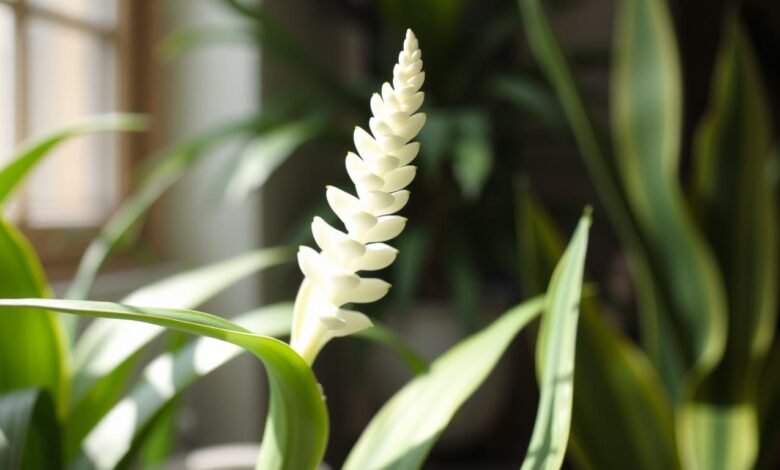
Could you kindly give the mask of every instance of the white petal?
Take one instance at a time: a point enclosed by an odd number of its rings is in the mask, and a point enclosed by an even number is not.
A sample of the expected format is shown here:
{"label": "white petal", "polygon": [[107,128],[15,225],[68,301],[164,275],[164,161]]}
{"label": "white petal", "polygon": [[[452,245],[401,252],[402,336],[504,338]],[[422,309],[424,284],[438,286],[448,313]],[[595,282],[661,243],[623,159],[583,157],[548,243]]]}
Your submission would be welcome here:
{"label": "white petal", "polygon": [[398,150],[403,147],[406,142],[403,138],[395,135],[390,134],[386,135],[377,136],[377,142],[381,147],[385,153],[391,153]]}
{"label": "white petal", "polygon": [[373,172],[374,172],[378,175],[382,175],[399,167],[400,161],[397,157],[390,155],[384,155],[384,156],[370,160],[369,164]]}
{"label": "white petal", "polygon": [[373,215],[366,212],[359,212],[350,215],[342,219],[347,227],[349,234],[357,238],[360,238],[367,232],[377,225],[378,219]]}
{"label": "white petal", "polygon": [[412,142],[407,144],[399,150],[394,151],[392,155],[398,158],[399,162],[399,168],[408,165],[417,155],[419,151],[420,146],[419,142]]}
{"label": "white petal", "polygon": [[398,250],[384,243],[372,243],[367,245],[364,255],[354,261],[351,267],[356,271],[370,271],[383,269],[393,263],[398,254]]}
{"label": "white petal", "polygon": [[367,163],[354,153],[349,152],[345,160],[347,171],[352,181],[363,190],[375,190],[381,188],[384,184],[383,179],[372,173]]}
{"label": "white petal", "polygon": [[401,190],[391,194],[394,198],[394,202],[390,205],[381,210],[374,212],[377,217],[395,213],[402,209],[406,205],[408,201],[411,193],[407,190]]}
{"label": "white petal", "polygon": [[379,140],[380,136],[393,135],[394,133],[393,129],[386,123],[376,117],[372,117],[369,121],[369,126],[371,130],[373,135]]}
{"label": "white petal", "polygon": [[326,256],[331,254],[340,260],[350,261],[359,257],[365,253],[365,246],[358,242],[352,239],[346,234],[332,227],[319,217],[315,217],[312,226],[312,232],[317,243],[323,251]]}
{"label": "white petal", "polygon": [[401,111],[411,114],[418,110],[422,104],[424,100],[424,92],[417,92],[402,103],[400,107]]}
{"label": "white petal", "polygon": [[414,166],[403,166],[387,173],[383,176],[384,184],[380,190],[390,193],[403,189],[411,183],[415,177],[417,168]]}
{"label": "white petal", "polygon": [[374,93],[370,100],[370,104],[371,110],[373,115],[377,117],[382,117],[386,114],[386,108],[383,101],[381,97],[378,93]]}
{"label": "white petal", "polygon": [[419,114],[412,115],[404,126],[397,131],[398,135],[400,136],[407,142],[413,138],[417,135],[424,125],[426,120],[426,114],[422,113],[417,113]]}
{"label": "white petal", "polygon": [[355,311],[341,309],[336,316],[342,321],[340,328],[332,330],[331,333],[334,337],[340,337],[350,335],[366,329],[372,327],[373,323],[365,314]]}
{"label": "white petal", "polygon": [[348,291],[343,291],[332,297],[334,304],[338,305],[342,305],[346,303],[369,303],[377,301],[386,295],[390,288],[390,284],[383,280],[375,278],[360,279],[359,284],[354,288]]}
{"label": "white petal", "polygon": [[367,191],[359,193],[361,201],[369,212],[374,213],[390,206],[394,203],[395,199],[391,194],[383,191]]}
{"label": "white petal", "polygon": [[419,89],[422,85],[424,82],[425,76],[425,72],[420,72],[420,73],[413,77],[408,81],[409,85],[413,87],[415,90],[419,90]]}
{"label": "white petal", "polygon": [[365,159],[366,159],[372,156],[380,155],[384,153],[378,143],[372,138],[370,134],[360,127],[356,127],[353,135],[354,143],[359,154]]}
{"label": "white petal", "polygon": [[401,216],[389,215],[385,216],[379,217],[375,226],[362,234],[361,241],[366,243],[387,241],[399,235],[404,229],[407,219]]}
{"label": "white petal", "polygon": [[391,85],[386,82],[382,84],[381,93],[383,101],[386,105],[390,105],[393,101],[398,102],[398,100]]}
{"label": "white petal", "polygon": [[311,248],[306,246],[300,246],[297,257],[300,268],[304,275],[314,283],[318,285],[325,285],[330,277],[331,270],[326,261],[318,252]]}
{"label": "white petal", "polygon": [[353,214],[354,214],[363,210],[360,200],[354,196],[338,188],[332,186],[328,186],[326,192],[326,197],[330,206],[340,219],[344,220]]}

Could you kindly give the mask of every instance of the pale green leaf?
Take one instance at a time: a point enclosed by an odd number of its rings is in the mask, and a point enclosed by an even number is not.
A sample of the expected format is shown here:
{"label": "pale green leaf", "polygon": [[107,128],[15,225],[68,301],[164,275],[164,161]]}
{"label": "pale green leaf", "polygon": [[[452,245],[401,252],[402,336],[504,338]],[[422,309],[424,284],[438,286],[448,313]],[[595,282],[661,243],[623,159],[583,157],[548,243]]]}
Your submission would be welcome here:
{"label": "pale green leaf", "polygon": [[343,470],[362,470],[370,468],[395,469],[406,469],[419,468],[430,450],[456,412],[485,380],[518,332],[539,314],[543,302],[541,297],[528,301],[508,311],[487,328],[461,342],[431,364],[428,372],[415,378],[391,398],[373,418],[350,453],[344,466]]}
{"label": "pale green leaf", "polygon": [[6,201],[11,193],[24,181],[26,177],[46,155],[59,145],[73,138],[84,135],[102,132],[121,131],[143,131],[146,127],[146,121],[143,116],[132,114],[108,114],[90,117],[82,122],[76,123],[42,137],[37,137],[25,144],[15,152],[0,171],[0,204]]}
{"label": "pale green leaf", "polygon": [[537,371],[540,378],[540,396],[534,428],[528,451],[522,465],[521,469],[558,469],[562,464],[567,447],[571,422],[577,330],[589,228],[591,223],[590,215],[585,215],[580,221],[568,246],[552,275],[544,301],[544,309],[537,347]]}

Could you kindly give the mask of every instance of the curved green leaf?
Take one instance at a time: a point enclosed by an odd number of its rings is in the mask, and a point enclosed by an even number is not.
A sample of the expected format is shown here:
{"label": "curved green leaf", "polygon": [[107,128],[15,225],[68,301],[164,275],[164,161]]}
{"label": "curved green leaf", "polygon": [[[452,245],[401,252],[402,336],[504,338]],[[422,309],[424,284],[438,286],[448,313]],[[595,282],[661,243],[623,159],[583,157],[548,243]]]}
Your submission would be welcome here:
{"label": "curved green leaf", "polygon": [[[241,354],[243,350],[235,345],[211,338],[199,338],[173,353],[167,353],[157,357],[144,368],[131,391],[103,417],[82,441],[86,449],[100,449],[101,460],[107,469],[129,464],[148,434],[167,407],[181,392],[197,380]],[[286,303],[261,308],[235,318],[234,322],[258,335],[277,337],[289,334],[292,316],[292,304]],[[134,420],[126,420],[128,409],[135,410]]]}
{"label": "curved green leaf", "polygon": [[685,396],[686,374],[693,370],[697,377],[711,368],[721,356],[725,342],[725,303],[721,279],[712,256],[693,223],[679,186],[677,171],[680,148],[681,106],[681,86],[677,51],[671,21],[663,0],[626,0],[621,2],[616,16],[614,60],[612,76],[612,110],[611,117],[617,161],[629,202],[648,245],[648,250],[656,266],[656,279],[661,290],[669,300],[670,318],[660,318],[661,338],[668,344],[663,351],[679,351],[680,356],[667,354],[658,357],[662,377],[676,402]]}
{"label": "curved green leaf", "polygon": [[704,469],[753,469],[758,452],[759,433],[755,400],[758,391],[759,375],[772,340],[777,312],[777,242],[773,217],[776,210],[768,171],[772,144],[766,96],[757,65],[746,36],[740,28],[734,15],[726,25],[724,40],[716,66],[710,110],[698,130],[695,151],[696,201],[723,274],[728,296],[728,335],[722,360],[700,386],[691,403],[686,404],[680,429],[689,466]]}
{"label": "curved green leaf", "polygon": [[[323,456],[328,436],[328,417],[327,410],[312,371],[302,358],[286,344],[273,338],[256,335],[229,321],[213,315],[187,310],[141,307],[135,307],[116,303],[37,299],[0,299],[0,309],[11,309],[21,307],[43,309],[88,316],[141,321],[192,334],[211,337],[237,345],[255,354],[264,364],[268,373],[271,392],[269,415],[260,460],[268,465],[261,468],[272,469],[299,470],[316,468]],[[99,446],[86,442],[84,449],[84,458],[92,462],[81,461],[82,466],[91,463],[98,469],[110,468],[108,456]],[[133,420],[137,417],[137,411],[133,406],[125,409],[126,419]]]}
{"label": "curved green leaf", "polygon": [[60,144],[74,137],[92,133],[116,131],[143,131],[146,127],[146,121],[143,116],[134,114],[105,114],[91,117],[85,120],[24,144],[0,171],[0,204],[6,201],[13,191],[48,153]]}
{"label": "curved green leaf", "polygon": [[[40,387],[49,391],[55,400],[59,413],[65,412],[68,382],[70,353],[58,314],[20,308],[14,314],[0,313],[0,393],[22,388]],[[39,261],[33,249],[22,234],[0,216],[0,297],[45,297],[49,295],[49,288]]]}
{"label": "curved green leaf", "polygon": [[534,428],[528,451],[521,469],[560,469],[567,447],[571,421],[577,329],[589,228],[591,224],[590,214],[586,214],[580,221],[568,246],[552,275],[545,298],[544,309],[537,345],[537,371],[540,378],[540,396]]}
{"label": "curved green leaf", "polygon": [[[137,363],[140,351],[165,330],[158,326],[142,323],[132,323],[107,319],[96,319],[83,333],[74,351],[74,375],[71,396],[72,413],[66,427],[67,455],[72,458],[82,439],[97,422],[118,400]],[[137,290],[123,299],[122,303],[137,306],[160,306],[168,308],[195,308],[240,280],[260,270],[286,262],[292,258],[292,252],[285,248],[270,248],[245,253],[229,259],[169,277]]]}
{"label": "curved green leaf", "polygon": [[487,377],[519,331],[540,313],[543,302],[540,297],[525,302],[507,312],[485,329],[461,342],[431,364],[428,372],[414,379],[393,396],[374,417],[350,453],[344,466],[343,470],[361,470],[369,468],[396,469],[419,468],[433,445],[460,406],[471,396]]}
{"label": "curved green leaf", "polygon": [[56,417],[54,405],[49,394],[45,391],[34,389],[26,389],[0,396],[0,468],[9,470],[34,469],[45,469],[56,470],[61,468],[59,426]]}

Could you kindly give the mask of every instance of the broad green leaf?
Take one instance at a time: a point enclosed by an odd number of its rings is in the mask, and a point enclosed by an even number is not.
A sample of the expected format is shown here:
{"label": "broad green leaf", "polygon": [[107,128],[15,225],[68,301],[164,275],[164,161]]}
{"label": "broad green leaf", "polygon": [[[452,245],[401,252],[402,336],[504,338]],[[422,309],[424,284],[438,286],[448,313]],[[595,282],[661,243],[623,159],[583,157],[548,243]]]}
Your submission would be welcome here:
{"label": "broad green leaf", "polygon": [[544,308],[537,346],[537,371],[540,378],[540,396],[534,428],[528,450],[521,469],[557,469],[561,467],[567,447],[571,421],[577,329],[589,229],[591,222],[590,214],[586,214],[580,221],[568,246],[552,275],[544,301]]}
{"label": "broad green leaf", "polygon": [[648,251],[656,266],[655,275],[660,288],[668,297],[671,316],[660,320],[661,332],[664,341],[673,344],[666,350],[679,350],[681,357],[662,355],[659,359],[661,374],[675,401],[682,399],[686,393],[687,372],[694,371],[694,380],[712,368],[721,356],[725,342],[725,301],[721,279],[713,258],[692,220],[679,185],[678,172],[682,110],[680,74],[677,50],[670,17],[662,0],[625,0],[620,3],[616,17],[611,97],[612,112],[611,117],[617,161],[630,205],[648,245]]}
{"label": "broad green leaf", "polygon": [[[102,302],[35,299],[0,299],[0,309],[14,309],[20,307],[43,309],[88,316],[141,321],[188,333],[215,338],[232,343],[253,353],[264,363],[269,379],[271,396],[266,431],[259,461],[268,465],[261,468],[292,470],[316,468],[322,458],[328,438],[328,413],[312,371],[302,358],[286,344],[273,338],[256,335],[229,321],[216,316],[194,311],[162,308],[136,307],[116,303]],[[99,444],[85,442],[85,458],[98,469],[110,468],[110,460],[113,456],[103,451]],[[134,420],[138,416],[136,407],[129,407],[124,410],[126,420]],[[88,462],[81,461],[77,468]]]}
{"label": "broad green leaf", "polygon": [[[55,313],[20,308],[13,314],[6,312],[0,313],[0,393],[22,388],[44,388],[54,397],[58,412],[64,413],[67,395],[70,353],[59,318]],[[0,297],[45,297],[49,295],[49,288],[39,261],[33,249],[23,235],[0,216]]]}
{"label": "broad green leaf", "polygon": [[753,469],[758,452],[759,426],[756,417],[755,400],[762,366],[773,337],[777,312],[777,241],[773,217],[776,211],[769,175],[769,167],[772,142],[766,94],[748,39],[740,29],[735,16],[727,24],[715,71],[710,108],[698,131],[695,149],[695,199],[724,277],[728,300],[728,334],[723,358],[698,389],[690,404],[686,404],[681,430],[689,467],[705,469]]}
{"label": "broad green leaf", "polygon": [[395,469],[411,469],[420,467],[429,451],[459,408],[471,396],[487,377],[519,331],[539,314],[543,303],[540,297],[525,302],[507,312],[487,328],[459,343],[431,364],[428,372],[415,378],[391,398],[373,418],[350,453],[344,466],[343,470],[361,470],[370,468]]}
{"label": "broad green leaf", "polygon": [[[66,426],[67,455],[72,456],[82,439],[104,414],[119,399],[136,364],[141,350],[165,330],[157,326],[145,323],[127,322],[108,319],[97,319],[91,323],[82,335],[74,351],[74,376],[71,397],[72,415]],[[293,255],[287,248],[270,248],[245,253],[236,257],[172,276],[135,291],[123,299],[122,303],[137,306],[160,306],[168,308],[195,308],[240,280],[260,270],[291,260]]]}
{"label": "broad green leaf", "polygon": [[[101,459],[108,469],[120,464],[129,464],[171,402],[193,383],[244,352],[240,347],[211,338],[199,338],[173,353],[167,353],[158,357],[145,367],[130,392],[104,416],[83,440],[85,449],[101,449]],[[292,304],[284,303],[261,308],[232,319],[235,323],[258,335],[276,337],[289,335],[292,316]],[[127,420],[128,409],[134,410],[134,420]]]}
{"label": "broad green leaf", "polygon": [[37,389],[24,389],[0,396],[0,468],[8,470],[35,469],[57,470],[61,468],[59,425],[52,400],[48,392]]}
{"label": "broad green leaf", "polygon": [[235,159],[230,164],[220,191],[224,200],[230,203],[238,203],[243,201],[254,191],[262,187],[275,170],[287,160],[295,150],[314,137],[321,128],[321,124],[310,121],[292,122],[260,135],[251,140],[243,151],[238,153]]}
{"label": "broad green leaf", "polygon": [[[99,269],[117,245],[142,218],[145,213],[161,194],[181,178],[181,176],[205,154],[217,145],[235,137],[257,131],[265,127],[274,125],[257,118],[253,118],[246,121],[236,122],[197,137],[191,141],[176,146],[160,155],[154,167],[141,183],[138,189],[124,202],[103,227],[99,235],[88,247],[80,262],[74,280],[65,296],[71,299],[81,299],[86,298]],[[72,338],[76,326],[71,322],[68,327]]]}
{"label": "broad green leaf", "polygon": [[23,182],[25,178],[46,155],[59,145],[72,138],[92,133],[116,131],[143,131],[146,126],[146,121],[141,115],[129,114],[105,114],[91,117],[87,119],[26,143],[12,156],[10,160],[0,171],[0,204],[6,201],[15,189]]}
{"label": "broad green leaf", "polygon": [[[606,320],[604,310],[595,299],[585,297],[582,303],[580,325],[578,330],[574,380],[575,383],[570,448],[577,463],[584,468],[606,470],[624,468],[626,462],[631,462],[635,468],[647,470],[680,468],[676,445],[672,408],[659,377],[643,351]],[[542,290],[554,267],[554,263],[564,251],[564,241],[547,214],[527,190],[520,193],[519,205],[522,209],[517,220],[522,228],[521,251],[525,274],[523,280],[533,294]]]}

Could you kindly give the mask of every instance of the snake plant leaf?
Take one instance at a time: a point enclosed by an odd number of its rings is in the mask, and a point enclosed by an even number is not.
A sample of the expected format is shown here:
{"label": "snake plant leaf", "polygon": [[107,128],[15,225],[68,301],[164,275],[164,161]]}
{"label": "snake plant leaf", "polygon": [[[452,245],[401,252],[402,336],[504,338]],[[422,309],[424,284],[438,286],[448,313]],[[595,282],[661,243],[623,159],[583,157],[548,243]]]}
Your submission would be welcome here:
{"label": "snake plant leaf", "polygon": [[728,299],[728,336],[723,358],[698,388],[695,395],[683,410],[679,434],[689,468],[726,469],[753,469],[758,452],[759,428],[755,399],[759,385],[759,374],[772,340],[777,312],[777,241],[773,217],[776,210],[768,171],[772,145],[766,96],[757,65],[746,36],[740,29],[736,17],[732,17],[727,25],[716,67],[710,109],[698,132],[695,150],[696,201],[724,276]]}
{"label": "snake plant leaf", "polygon": [[585,260],[591,216],[587,213],[581,219],[568,246],[553,273],[545,297],[544,308],[537,346],[537,372],[540,379],[540,396],[534,428],[528,450],[521,469],[558,469],[562,465],[569,437],[574,389],[575,358],[577,331]]}
{"label": "snake plant leaf", "polygon": [[46,155],[59,145],[75,137],[101,132],[122,131],[143,131],[146,127],[146,120],[142,115],[132,114],[106,114],[91,117],[87,119],[26,143],[12,156],[10,160],[0,171],[0,203],[5,202],[17,187],[24,181],[26,177]]}
{"label": "snake plant leaf", "polygon": [[[12,314],[6,312],[0,313],[0,393],[22,388],[43,388],[51,393],[59,412],[65,412],[68,382],[70,353],[59,316],[54,313],[20,308]],[[33,249],[21,233],[0,216],[0,297],[23,297],[28,296],[45,297],[49,295],[49,288],[39,261]]]}
{"label": "snake plant leaf", "polygon": [[543,303],[542,298],[535,298],[521,304],[505,313],[488,327],[459,343],[431,364],[428,372],[415,378],[394,395],[373,418],[350,453],[344,466],[344,470],[360,470],[368,468],[399,469],[420,468],[426,456],[458,409],[476,390],[487,377],[519,331],[540,313]]}
{"label": "snake plant leaf", "polygon": [[49,393],[40,389],[22,389],[0,396],[0,469],[47,469],[56,470],[61,469],[59,424],[57,420],[53,402]]}
{"label": "snake plant leaf", "polygon": [[665,362],[675,364],[681,362],[677,345],[667,340],[669,336],[663,333],[669,329],[667,317],[658,313],[668,311],[667,303],[654,278],[653,268],[646,244],[639,233],[636,221],[628,206],[622,183],[617,175],[617,170],[599,131],[592,120],[563,53],[555,37],[540,0],[518,0],[526,33],[532,50],[542,69],[557,95],[575,138],[590,176],[609,217],[627,252],[627,261],[637,292],[640,314],[642,342],[655,363]]}
{"label": "snake plant leaf", "polygon": [[672,316],[661,322],[663,340],[673,344],[667,350],[679,350],[682,356],[661,355],[658,359],[662,376],[675,401],[683,400],[689,382],[686,374],[692,371],[696,378],[710,370],[720,358],[724,349],[726,309],[722,280],[712,255],[695,225],[685,201],[678,180],[678,170],[682,113],[681,82],[677,49],[670,16],[663,0],[626,0],[619,3],[615,22],[611,99],[611,116],[616,158],[629,203],[648,244],[648,250],[657,267],[655,273],[661,289],[668,297]]}
{"label": "snake plant leaf", "polygon": [[[572,456],[579,466],[588,469],[621,470],[628,461],[639,470],[680,469],[674,431],[674,421],[671,405],[658,375],[644,352],[627,337],[606,320],[605,313],[597,300],[591,297],[584,297],[581,306],[581,318],[578,330],[574,380],[575,384],[570,447]],[[523,280],[531,294],[543,290],[543,284],[550,277],[555,262],[564,251],[564,240],[550,217],[525,186],[518,191],[518,223],[522,236],[520,245],[523,264]],[[618,438],[621,445],[614,445]]]}
{"label": "snake plant leaf", "polygon": [[[56,311],[86,316],[141,321],[187,333],[210,337],[234,344],[251,352],[263,362],[269,377],[270,397],[269,417],[260,459],[264,469],[298,470],[315,468],[322,459],[328,436],[328,414],[314,374],[302,358],[286,344],[276,339],[251,333],[246,329],[220,317],[190,310],[138,307],[115,303],[65,300],[31,299],[2,299],[0,303],[0,310],[11,310],[21,307]],[[74,468],[90,464],[99,469],[110,469],[109,455],[99,445],[85,442],[85,458],[92,462],[82,462]],[[137,409],[130,407],[125,410],[127,420],[137,419]]]}
{"label": "snake plant leaf", "polygon": [[[81,440],[106,412],[116,403],[136,365],[142,348],[164,332],[163,328],[145,323],[129,322],[101,318],[92,322],[81,336],[74,352],[74,372],[71,404],[73,411],[66,427],[67,457],[73,456]],[[122,303],[138,306],[159,306],[169,308],[195,308],[245,277],[264,269],[292,260],[292,252],[285,247],[263,249],[245,253],[232,258],[172,276],[137,290],[123,299]]]}

